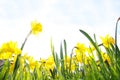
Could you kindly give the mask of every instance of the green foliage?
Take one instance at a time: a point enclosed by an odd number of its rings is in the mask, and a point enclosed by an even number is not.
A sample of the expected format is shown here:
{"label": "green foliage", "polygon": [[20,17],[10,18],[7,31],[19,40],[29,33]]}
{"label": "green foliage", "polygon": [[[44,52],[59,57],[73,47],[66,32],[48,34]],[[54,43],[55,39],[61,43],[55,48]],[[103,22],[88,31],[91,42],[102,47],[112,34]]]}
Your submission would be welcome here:
{"label": "green foliage", "polygon": [[[72,50],[71,54],[67,52],[67,44],[65,40],[60,44],[60,49],[59,53],[56,52],[53,44],[51,39],[51,51],[53,59],[53,61],[53,63],[51,58],[49,62],[49,59],[45,60],[46,61],[38,61],[38,64],[34,65],[31,60],[31,64],[25,59],[23,59],[24,57],[20,55],[22,54],[17,55],[17,57],[15,61],[13,70],[11,72],[11,66],[12,64],[10,60],[8,59],[4,60],[0,60],[3,62],[1,63],[0,64],[0,80],[119,80],[120,78],[120,50],[117,44],[117,38],[115,38],[115,44],[110,44],[110,47],[108,47],[104,46],[104,43],[100,44],[98,44],[95,34],[93,40],[92,38],[89,34],[82,30],[79,31],[90,41],[90,42],[94,48],[94,50],[93,51],[91,45],[88,49],[90,50],[91,56],[89,53],[87,57],[86,55],[85,57],[82,55],[82,60],[80,55],[79,57],[76,53],[76,49],[80,49],[79,48],[75,46]],[[21,50],[23,50],[25,44],[31,32],[30,32],[25,39],[25,40],[22,46],[21,45]],[[80,51],[79,55],[80,54],[86,54]],[[21,62],[22,58],[24,61],[22,64]],[[117,24],[120,19],[120,17],[117,22]],[[98,58],[97,60],[94,58],[96,57]],[[33,68],[31,70],[31,67],[35,67]],[[95,56],[95,52],[97,55]],[[48,64],[50,64],[49,66],[48,68]],[[103,50],[104,48],[104,52]],[[48,63],[47,61],[48,60]],[[81,60],[83,61],[80,61]]]}

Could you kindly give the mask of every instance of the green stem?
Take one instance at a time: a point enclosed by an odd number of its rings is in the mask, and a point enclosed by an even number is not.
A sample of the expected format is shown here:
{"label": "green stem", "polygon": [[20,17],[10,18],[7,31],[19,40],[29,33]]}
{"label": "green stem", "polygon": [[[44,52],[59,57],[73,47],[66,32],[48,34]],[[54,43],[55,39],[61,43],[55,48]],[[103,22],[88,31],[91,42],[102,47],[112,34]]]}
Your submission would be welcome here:
{"label": "green stem", "polygon": [[21,47],[21,50],[23,50],[25,44],[32,31],[30,31],[26,37]]}
{"label": "green stem", "polygon": [[73,51],[73,50],[77,47],[74,47],[71,52],[70,57],[70,61],[69,70],[69,74],[71,70],[72,59]]}
{"label": "green stem", "polygon": [[116,63],[117,61],[117,29],[118,23],[120,19],[120,17],[119,17],[116,23],[115,34],[115,47],[116,59]]}
{"label": "green stem", "polygon": [[[13,80],[15,80],[19,66],[20,66],[20,60],[21,54],[19,54],[18,56],[17,54],[17,59],[16,60],[14,69],[13,74]],[[30,31],[26,37],[21,47],[21,50],[23,50],[25,44],[32,31]]]}

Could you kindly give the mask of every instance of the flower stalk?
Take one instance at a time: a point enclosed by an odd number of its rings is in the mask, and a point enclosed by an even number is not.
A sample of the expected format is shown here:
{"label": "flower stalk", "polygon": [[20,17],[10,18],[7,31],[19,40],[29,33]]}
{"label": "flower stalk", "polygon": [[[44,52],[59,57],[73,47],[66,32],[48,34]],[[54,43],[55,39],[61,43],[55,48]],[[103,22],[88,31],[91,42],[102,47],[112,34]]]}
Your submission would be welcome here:
{"label": "flower stalk", "polygon": [[21,50],[23,50],[25,44],[28,38],[32,32],[32,30],[31,30],[26,37],[21,47]]}
{"label": "flower stalk", "polygon": [[[116,64],[117,62],[117,57],[118,53],[117,50],[118,52],[117,41],[117,35],[118,23],[120,19],[120,16],[117,20],[116,24],[115,33],[115,47],[116,59]],[[116,66],[117,68],[117,65]]]}

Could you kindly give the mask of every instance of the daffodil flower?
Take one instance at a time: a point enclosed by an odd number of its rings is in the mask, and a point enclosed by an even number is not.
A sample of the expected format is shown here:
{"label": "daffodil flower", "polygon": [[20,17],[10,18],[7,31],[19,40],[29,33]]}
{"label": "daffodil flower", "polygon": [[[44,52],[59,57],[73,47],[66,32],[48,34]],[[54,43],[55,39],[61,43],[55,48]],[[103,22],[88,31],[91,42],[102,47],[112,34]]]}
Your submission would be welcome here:
{"label": "daffodil flower", "polygon": [[21,51],[18,47],[17,42],[10,41],[10,42],[3,43],[0,49],[0,52],[1,58],[6,59],[8,59],[12,57],[12,55],[16,55],[21,54]]}
{"label": "daffodil flower", "polygon": [[75,53],[76,51],[76,58],[78,62],[83,63],[83,59],[84,60],[86,56],[87,46],[86,48],[85,44],[81,43],[77,43]]}
{"label": "daffodil flower", "polygon": [[106,37],[100,37],[104,46],[107,48],[111,47],[110,46],[110,44],[115,44],[115,40],[113,39],[114,38],[109,35],[104,36]]}
{"label": "daffodil flower", "polygon": [[51,70],[49,69],[53,70],[55,67],[54,59],[53,56],[49,56],[47,60],[46,61],[45,66],[47,70]]}
{"label": "daffodil flower", "polygon": [[31,22],[31,27],[32,33],[36,35],[37,34],[40,32],[42,32],[42,24],[36,21],[32,21],[34,22]]}

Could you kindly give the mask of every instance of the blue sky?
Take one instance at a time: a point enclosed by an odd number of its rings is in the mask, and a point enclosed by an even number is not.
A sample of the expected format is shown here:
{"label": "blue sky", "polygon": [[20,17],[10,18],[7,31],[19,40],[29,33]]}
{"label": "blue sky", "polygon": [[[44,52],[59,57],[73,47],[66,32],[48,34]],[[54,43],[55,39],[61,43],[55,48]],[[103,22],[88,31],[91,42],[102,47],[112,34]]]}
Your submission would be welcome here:
{"label": "blue sky", "polygon": [[[95,33],[98,37],[101,35],[109,34],[113,36],[114,36],[114,30],[116,21],[119,16],[120,18],[120,1],[118,0],[10,0],[12,1],[6,0],[0,0],[0,38],[1,36],[0,44],[2,44],[2,43],[10,40],[17,41],[20,45],[23,41],[30,29],[30,25],[31,21],[36,20],[42,23],[43,25],[43,32],[38,35],[40,36],[31,36],[25,46],[24,51],[24,52],[28,52],[31,55],[35,56],[36,58],[49,56],[51,54],[50,49],[50,38],[52,37],[57,52],[59,52],[59,48],[60,42],[65,38],[68,44],[68,52],[70,53],[71,50],[77,42],[86,42],[87,40],[79,31],[79,29],[83,29],[91,35]],[[119,34],[117,38],[120,38]]]}

